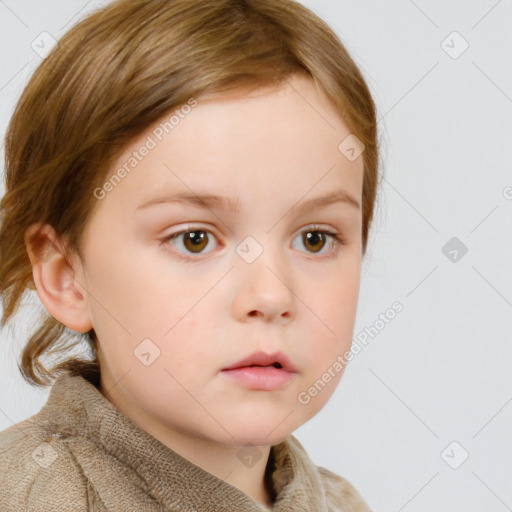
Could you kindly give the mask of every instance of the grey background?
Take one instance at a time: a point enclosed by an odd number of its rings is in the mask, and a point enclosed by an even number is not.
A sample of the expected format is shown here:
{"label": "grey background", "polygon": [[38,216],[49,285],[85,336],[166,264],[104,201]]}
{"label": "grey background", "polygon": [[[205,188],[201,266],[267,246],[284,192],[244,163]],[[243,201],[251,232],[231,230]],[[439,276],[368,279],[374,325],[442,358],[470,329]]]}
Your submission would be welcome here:
{"label": "grey background", "polygon": [[[333,27],[365,74],[379,108],[379,129],[383,143],[383,185],[379,194],[375,222],[364,268],[354,339],[366,332],[369,339],[349,365],[338,389],[322,411],[294,433],[316,464],[327,467],[351,481],[374,511],[512,511],[512,377],[512,143],[512,0],[471,1],[353,0],[308,0],[303,2]],[[41,60],[30,44],[45,30],[57,39],[84,15],[107,2],[76,0],[29,1],[0,0],[0,130],[2,137],[20,92]],[[38,390],[23,382],[15,361],[41,307],[35,294],[27,302],[11,329],[3,329],[0,340],[0,431],[36,413],[44,403],[50,390]],[[378,320],[397,300],[404,309],[385,324]]]}

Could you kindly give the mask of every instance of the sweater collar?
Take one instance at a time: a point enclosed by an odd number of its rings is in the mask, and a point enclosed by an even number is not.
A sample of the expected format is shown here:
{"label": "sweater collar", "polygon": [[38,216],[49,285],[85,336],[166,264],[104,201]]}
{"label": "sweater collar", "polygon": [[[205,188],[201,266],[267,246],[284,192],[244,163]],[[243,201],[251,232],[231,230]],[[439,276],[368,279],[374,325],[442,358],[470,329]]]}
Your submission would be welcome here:
{"label": "sweater collar", "polygon": [[[58,377],[52,387],[46,403],[38,415],[40,422],[53,436],[68,438],[68,442],[85,443],[97,449],[99,453],[106,453],[133,472],[144,482],[148,494],[160,504],[170,510],[218,510],[219,504],[230,504],[226,509],[241,512],[261,512],[264,508],[239,489],[196,465],[168,447],[143,429],[122,413],[90,382],[83,377],[64,374]],[[275,463],[270,473],[275,499],[271,510],[276,512],[303,511],[327,512],[326,498],[319,471],[296,438],[290,435],[287,439],[271,448],[270,463]],[[108,485],[112,483],[98,481],[95,486]],[[89,460],[85,457],[79,463],[87,465]],[[83,470],[94,472],[94,465]]]}

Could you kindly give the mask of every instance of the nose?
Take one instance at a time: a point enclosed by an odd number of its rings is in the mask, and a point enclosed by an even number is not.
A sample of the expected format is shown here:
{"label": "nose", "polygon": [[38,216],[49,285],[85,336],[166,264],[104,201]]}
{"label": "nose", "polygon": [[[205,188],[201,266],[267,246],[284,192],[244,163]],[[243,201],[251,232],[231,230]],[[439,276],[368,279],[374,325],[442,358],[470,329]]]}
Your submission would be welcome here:
{"label": "nose", "polygon": [[240,257],[235,266],[234,277],[236,283],[232,306],[234,316],[240,321],[250,321],[258,319],[269,322],[289,323],[295,316],[297,297],[293,289],[294,284],[292,274],[289,267],[287,267],[284,255],[280,256],[266,249],[251,263]]}

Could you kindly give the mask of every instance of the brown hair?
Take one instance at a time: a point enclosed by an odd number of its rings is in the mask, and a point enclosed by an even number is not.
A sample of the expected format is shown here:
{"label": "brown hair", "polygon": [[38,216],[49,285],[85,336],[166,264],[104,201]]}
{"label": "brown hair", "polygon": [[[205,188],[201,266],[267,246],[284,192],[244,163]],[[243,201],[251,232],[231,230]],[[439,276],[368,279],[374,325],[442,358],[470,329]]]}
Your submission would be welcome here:
{"label": "brown hair", "polygon": [[[24,241],[24,232],[33,223],[49,224],[66,243],[70,253],[81,254],[80,237],[96,203],[93,191],[105,181],[105,177],[123,149],[157,121],[190,99],[236,91],[247,91],[280,83],[294,73],[307,73],[334,104],[353,134],[365,145],[362,202],[362,248],[365,255],[378,184],[378,153],[376,110],[371,94],[360,71],[334,32],[310,10],[293,0],[117,0],[89,15],[65,34],[37,69],[22,93],[8,127],[5,140],[6,193],[1,202],[0,255],[0,290],[3,306],[2,328],[16,311],[26,289],[35,290],[31,264]],[[46,386],[60,373],[78,374],[98,384],[100,368],[96,356],[97,340],[93,329],[84,335],[91,349],[92,360],[70,358],[48,370],[40,360],[42,356],[69,351],[70,330],[47,313],[24,348],[18,366],[26,381],[37,386]]]}

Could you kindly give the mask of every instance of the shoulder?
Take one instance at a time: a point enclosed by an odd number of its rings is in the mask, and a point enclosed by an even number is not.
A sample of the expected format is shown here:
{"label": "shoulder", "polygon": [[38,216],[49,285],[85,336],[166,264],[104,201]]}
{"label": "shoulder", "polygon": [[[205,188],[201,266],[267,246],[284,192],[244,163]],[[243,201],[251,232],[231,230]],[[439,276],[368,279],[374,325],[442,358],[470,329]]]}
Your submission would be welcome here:
{"label": "shoulder", "polygon": [[353,485],[346,479],[322,467],[317,466],[318,471],[324,486],[325,493],[329,511],[358,512],[372,512],[368,505]]}
{"label": "shoulder", "polygon": [[357,490],[348,480],[325,468],[315,465],[309,457],[305,449],[296,437],[292,435],[288,438],[288,442],[296,453],[300,453],[307,465],[314,468],[322,484],[326,498],[327,508],[329,512],[372,512],[368,505]]}
{"label": "shoulder", "polygon": [[43,512],[56,510],[81,512],[89,509],[88,504],[87,481],[64,439],[50,433],[37,422],[38,415],[34,415],[26,420],[16,424],[0,432],[0,510],[12,511]]}

